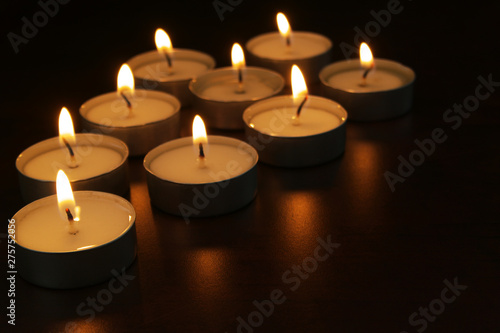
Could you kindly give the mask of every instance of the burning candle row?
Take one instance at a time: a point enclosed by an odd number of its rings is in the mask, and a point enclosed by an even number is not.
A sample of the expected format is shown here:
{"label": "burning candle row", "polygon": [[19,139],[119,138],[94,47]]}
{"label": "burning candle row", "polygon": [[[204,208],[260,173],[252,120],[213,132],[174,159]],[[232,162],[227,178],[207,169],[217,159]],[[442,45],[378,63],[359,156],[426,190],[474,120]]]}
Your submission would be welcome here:
{"label": "burning candle row", "polygon": [[[128,201],[114,194],[95,191],[78,191],[73,194],[69,179],[62,169],[58,169],[56,179],[56,194],[33,201],[15,214],[13,218],[17,227],[15,237],[18,260],[18,270],[25,279],[37,285],[53,288],[75,288],[97,283],[109,278],[112,271],[130,266],[136,255],[135,210]],[[148,174],[148,186],[152,203],[167,212],[187,218],[193,214],[200,217],[224,214],[238,209],[248,204],[255,196],[257,188],[257,175],[256,168],[258,154],[251,146],[241,141],[227,137],[207,136],[202,119],[196,115],[193,124],[193,137],[170,140],[150,151],[143,162]],[[51,182],[52,167],[51,160],[55,158],[55,166],[66,168],[78,184],[82,184],[78,178],[88,176],[82,185],[88,185],[91,178],[100,178],[99,184],[106,188],[116,183],[128,185],[128,181],[117,171],[122,164],[113,155],[124,158],[128,155],[127,146],[119,140],[101,135],[101,142],[92,146],[82,145],[76,139],[97,139],[97,134],[81,134],[79,138],[74,133],[68,112],[64,107],[60,115],[60,136],[29,148],[32,153],[23,153],[18,159],[18,167],[33,164],[29,169],[49,180],[36,179],[25,176],[26,168],[20,171],[24,193],[31,195],[32,190]],[[192,199],[202,192],[210,196],[211,201],[201,208]],[[115,146],[106,147],[102,145],[108,138],[114,141]],[[82,149],[87,153],[82,160],[79,154]],[[115,174],[106,178],[100,172]],[[55,140],[63,149],[53,147]],[[36,165],[48,167],[37,171]]]}
{"label": "burning candle row", "polygon": [[[190,105],[193,101],[209,127],[224,129],[243,129],[247,126],[242,117],[244,110],[254,103],[281,93],[285,84],[292,84],[291,69],[294,64],[298,64],[309,83],[320,80],[324,96],[336,101],[346,108],[353,120],[370,121],[391,118],[408,112],[411,106],[414,74],[411,69],[392,61],[381,59],[374,59],[368,46],[362,42],[360,50],[360,65],[355,61],[341,61],[328,65],[332,44],[326,37],[306,32],[293,32],[285,16],[281,12],[277,16],[279,32],[258,36],[247,42],[247,49],[253,62],[269,68],[246,67],[243,50],[239,44],[234,44],[232,51],[232,68],[213,69],[215,62],[210,56],[198,51],[174,49],[170,39],[164,30],[158,29],[155,35],[157,50],[144,53],[129,60],[130,67],[124,65],[125,83],[118,85],[118,94],[105,94],[85,102],[80,111],[85,129],[104,131],[113,129],[111,135],[123,140],[128,146],[132,156],[143,155],[159,144],[178,136],[176,111],[182,106]],[[179,100],[180,105],[168,95],[156,94],[150,89],[156,89],[174,95]],[[134,75],[147,89],[134,89]],[[147,108],[147,112],[140,111]]]}
{"label": "burning candle row", "polygon": [[[62,109],[59,121],[59,137],[43,141],[26,149],[17,159],[16,164],[21,182],[21,191],[24,199],[29,202],[54,193],[55,173],[60,169],[65,170],[77,190],[98,190],[123,195],[128,194],[127,158],[130,150],[147,152],[158,146],[179,137],[179,104],[176,98],[168,94],[154,91],[144,91],[144,95],[150,98],[139,98],[133,92],[133,78],[127,66],[122,66],[118,76],[118,93],[107,93],[86,103],[79,109],[88,130],[95,132],[75,135],[71,118],[67,109]],[[328,99],[309,95],[303,75],[297,66],[292,66],[292,96],[277,96],[261,100],[248,106],[244,113],[239,115],[245,123],[248,140],[253,147],[259,150],[263,162],[277,166],[300,167],[319,164],[330,160],[343,153],[345,138],[344,124],[347,118],[347,113],[340,104]],[[99,113],[104,114],[105,118],[97,118]],[[116,138],[106,135],[101,133],[109,133]],[[118,105],[117,109],[113,111],[113,105]],[[107,122],[111,122],[115,126],[109,126]],[[328,147],[328,149],[318,149],[318,147]],[[260,147],[264,141],[265,148]]]}
{"label": "burning candle row", "polygon": [[[135,211],[131,204],[123,198],[129,191],[127,158],[143,154],[151,203],[166,212],[182,216],[188,220],[190,216],[215,216],[239,209],[252,201],[257,191],[257,161],[283,167],[305,167],[330,161],[343,153],[345,145],[345,126],[348,116],[357,120],[378,120],[393,117],[408,112],[411,103],[414,72],[402,65],[386,60],[375,60],[366,44],[361,45],[361,63],[353,61],[339,62],[326,66],[330,60],[332,44],[325,36],[307,32],[293,32],[285,16],[279,12],[277,18],[279,32],[261,35],[250,40],[245,46],[252,62],[268,69],[245,66],[244,52],[239,44],[234,44],[232,51],[233,67],[214,70],[215,62],[208,54],[191,50],[174,49],[168,35],[159,28],[155,35],[156,51],[147,52],[132,58],[119,70],[117,90],[88,100],[79,108],[83,126],[89,133],[75,134],[68,110],[63,107],[59,120],[59,137],[46,140],[27,148],[16,160],[22,196],[29,204],[14,215],[17,225],[16,239],[20,272],[29,282],[52,288],[73,288],[100,282],[110,277],[111,271],[130,265],[136,254]],[[227,137],[207,135],[203,120],[198,116],[193,120],[193,138],[179,138],[180,108],[194,103],[210,127],[226,129],[244,129],[248,143]],[[306,82],[318,82],[322,83],[324,97],[309,95]],[[286,85],[291,85],[292,95],[278,96]],[[135,78],[143,89],[135,90]]]}

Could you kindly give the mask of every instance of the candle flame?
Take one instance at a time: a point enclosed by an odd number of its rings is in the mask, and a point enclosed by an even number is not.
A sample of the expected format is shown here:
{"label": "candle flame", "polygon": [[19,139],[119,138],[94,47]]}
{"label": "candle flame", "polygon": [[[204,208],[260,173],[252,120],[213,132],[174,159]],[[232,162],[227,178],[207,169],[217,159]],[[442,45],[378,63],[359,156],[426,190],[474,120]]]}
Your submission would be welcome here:
{"label": "candle flame", "polygon": [[66,107],[63,107],[60,112],[58,124],[59,130],[59,139],[61,146],[65,146],[64,140],[71,145],[75,145],[75,134],[72,119],[70,114]]}
{"label": "candle flame", "polygon": [[67,176],[63,170],[59,170],[57,174],[56,183],[56,189],[57,197],[59,212],[61,216],[64,220],[68,220],[68,215],[66,211],[67,209],[73,216],[73,221],[79,221],[79,210],[76,206],[72,189],[69,180]]}
{"label": "candle flame", "polygon": [[284,38],[288,38],[290,36],[291,32],[291,28],[288,21],[286,17],[283,13],[279,12],[277,15],[277,22],[280,33]]}
{"label": "candle flame", "polygon": [[118,75],[117,79],[118,93],[120,93],[129,92],[132,96],[134,93],[134,77],[132,71],[128,65],[127,64],[123,64],[120,69]]}
{"label": "candle flame", "polygon": [[231,54],[232,64],[234,69],[241,69],[246,66],[245,65],[245,59],[242,47],[237,43],[234,43],[232,49]]}
{"label": "candle flame", "polygon": [[173,49],[171,41],[168,35],[163,29],[159,28],[158,28],[155,33],[155,42],[157,49],[160,53],[171,53]]}
{"label": "candle flame", "polygon": [[367,44],[363,42],[360,46],[359,55],[360,53],[360,61],[362,68],[367,69],[372,68],[374,64],[372,52]]}
{"label": "candle flame", "polygon": [[292,92],[294,100],[295,101],[304,97],[307,96],[308,92],[307,86],[305,80],[301,71],[297,65],[293,65],[292,68],[291,72]]}
{"label": "candle flame", "polygon": [[206,129],[204,123],[202,119],[199,115],[196,115],[193,121],[192,131],[193,139],[193,143],[196,147],[197,148],[200,143],[202,144],[206,144],[207,142],[207,138]]}

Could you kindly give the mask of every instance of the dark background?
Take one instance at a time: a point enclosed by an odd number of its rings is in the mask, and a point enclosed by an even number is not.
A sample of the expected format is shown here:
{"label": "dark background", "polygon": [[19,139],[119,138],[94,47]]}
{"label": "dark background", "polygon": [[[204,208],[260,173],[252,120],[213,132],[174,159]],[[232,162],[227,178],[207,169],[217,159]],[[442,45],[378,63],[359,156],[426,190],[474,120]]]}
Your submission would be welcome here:
{"label": "dark background", "polygon": [[[401,118],[375,123],[348,123],[345,155],[325,165],[297,170],[276,168],[259,164],[259,192],[253,203],[236,213],[184,223],[182,219],[151,208],[141,159],[131,159],[131,201],[137,212],[138,258],[126,272],[136,278],[93,318],[77,315],[76,308],[89,297],[95,297],[108,283],[76,290],[49,290],[26,283],[18,274],[16,282],[16,332],[63,332],[66,328],[81,332],[236,332],[239,316],[246,319],[256,308],[252,302],[268,299],[272,290],[281,289],[287,299],[253,332],[417,332],[423,325],[410,326],[408,316],[440,297],[446,279],[467,286],[466,290],[425,328],[425,332],[499,332],[500,291],[499,161],[500,92],[496,91],[454,131],[442,118],[445,111],[474,93],[480,75],[500,82],[498,42],[498,2],[431,2],[402,0],[403,10],[369,42],[375,56],[395,60],[413,68],[417,76],[413,111]],[[22,17],[32,18],[42,8],[35,1],[4,1],[0,6],[2,27],[1,162],[2,186],[1,217],[5,224],[22,206],[14,163],[19,152],[38,141],[57,135],[57,117],[62,105],[69,109],[79,130],[78,108],[86,99],[115,89],[116,74],[121,64],[132,56],[154,48],[154,30],[160,26],[168,32],[175,47],[197,49],[215,56],[218,66],[229,65],[230,46],[261,33],[276,30],[275,13],[282,10],[287,15],[294,30],[307,30],[327,35],[334,43],[334,60],[344,59],[339,43],[353,44],[356,26],[362,29],[373,19],[369,11],[386,9],[388,1],[243,1],[220,20],[211,1],[72,1],[59,7],[58,13],[15,53],[7,38],[8,31],[21,35]],[[416,148],[414,140],[429,138],[433,129],[443,128],[448,138],[392,193],[384,177],[384,171],[397,172],[399,154],[406,158]],[[327,238],[342,245],[292,292],[282,274],[313,254],[318,237]],[[182,110],[183,135],[189,135],[189,124],[196,110]],[[0,247],[4,264],[7,250],[4,226]],[[243,133],[215,131],[208,132],[243,138]],[[1,326],[12,331],[4,313]],[[7,288],[1,292],[7,301]]]}

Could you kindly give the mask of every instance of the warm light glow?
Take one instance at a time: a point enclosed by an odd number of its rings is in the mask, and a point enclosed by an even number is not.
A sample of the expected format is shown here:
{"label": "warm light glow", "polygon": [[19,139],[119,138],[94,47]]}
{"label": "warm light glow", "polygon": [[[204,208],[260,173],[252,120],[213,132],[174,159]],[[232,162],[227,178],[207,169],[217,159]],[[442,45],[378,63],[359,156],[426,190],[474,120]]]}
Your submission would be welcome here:
{"label": "warm light glow", "polygon": [[234,43],[232,49],[231,54],[232,64],[234,69],[242,69],[245,65],[245,60],[243,50],[241,46],[237,43]]}
{"label": "warm light glow", "polygon": [[[215,248],[203,248],[190,251],[190,258],[186,261],[186,265],[190,265],[188,271],[190,272],[186,276],[190,288],[196,296],[202,303],[213,302],[213,299],[217,299],[231,293],[231,289],[229,286],[233,283],[227,279],[232,275],[226,273],[230,269],[232,258],[232,252],[225,249]],[[213,314],[216,315],[218,307],[212,307]],[[207,281],[217,281],[217,283],[207,283]]]}
{"label": "warm light glow", "polygon": [[118,93],[122,93],[127,92],[130,94],[134,94],[134,79],[133,74],[130,68],[127,64],[123,64],[120,69],[118,74],[117,81],[118,89]]}
{"label": "warm light glow", "polygon": [[286,16],[282,13],[281,12],[277,14],[277,20],[278,28],[280,32],[281,35],[286,38],[290,36],[291,32],[291,29]]}
{"label": "warm light glow", "polygon": [[95,247],[97,245],[87,245],[89,246],[85,246],[77,248],[77,251],[79,251]]}
{"label": "warm light glow", "polygon": [[59,170],[57,175],[56,182],[56,189],[59,212],[64,220],[68,220],[66,209],[68,209],[72,214],[75,222],[79,220],[78,214],[71,185],[67,176],[62,170]]}
{"label": "warm light glow", "polygon": [[367,44],[363,42],[360,47],[360,52],[359,50],[360,57],[360,61],[362,68],[367,69],[373,67],[373,62],[374,64],[372,52]]}
{"label": "warm light glow", "polygon": [[207,142],[207,138],[206,129],[204,123],[202,119],[199,115],[196,115],[193,121],[192,131],[193,137],[193,144],[197,146],[201,143],[202,144],[206,144]]}
{"label": "warm light glow", "polygon": [[170,39],[167,33],[162,29],[158,28],[155,33],[155,41],[157,49],[159,52],[168,53],[172,52],[172,44]]}
{"label": "warm light glow", "polygon": [[297,65],[293,65],[292,68],[291,72],[292,92],[294,100],[301,98],[307,95],[308,94],[308,90],[302,73]]}
{"label": "warm light glow", "polygon": [[60,143],[64,146],[63,138],[71,145],[75,145],[75,134],[72,119],[69,112],[66,107],[63,107],[60,112],[58,125],[59,127],[59,139]]}

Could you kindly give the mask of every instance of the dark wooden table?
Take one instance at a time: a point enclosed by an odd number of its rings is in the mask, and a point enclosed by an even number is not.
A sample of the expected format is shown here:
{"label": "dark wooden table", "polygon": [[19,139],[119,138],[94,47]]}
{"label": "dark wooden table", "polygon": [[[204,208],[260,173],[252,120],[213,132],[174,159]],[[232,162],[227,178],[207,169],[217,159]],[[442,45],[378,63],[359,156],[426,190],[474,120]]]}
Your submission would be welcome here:
{"label": "dark wooden table", "polygon": [[[134,55],[154,48],[153,33],[160,26],[170,33],[174,46],[201,50],[214,55],[219,66],[229,65],[229,51],[233,42],[243,43],[256,34],[275,30],[274,14],[284,10],[294,29],[319,32],[333,39],[335,61],[345,58],[340,45],[353,45],[357,28],[368,35],[375,56],[399,61],[413,68],[417,75],[413,111],[397,119],[373,123],[348,122],[345,154],[331,163],[304,169],[284,169],[258,164],[258,195],[248,207],[222,217],[193,219],[191,224],[151,207],[141,158],[130,159],[130,199],[137,212],[138,255],[117,293],[109,293],[108,283],[75,290],[49,290],[26,283],[18,274],[16,281],[16,327],[7,324],[7,285],[3,291],[2,331],[37,332],[406,332],[499,332],[498,314],[500,310],[499,143],[500,122],[499,83],[478,89],[483,79],[500,82],[498,47],[498,3],[400,1],[373,1],[366,4],[311,1],[217,1],[228,6],[221,21],[211,1],[159,1],[87,3],[77,0],[51,7],[52,15],[43,26],[40,3],[9,1],[2,5],[3,41],[3,81],[1,99],[2,194],[1,210],[4,227],[1,233],[2,268],[7,271],[6,221],[24,206],[20,196],[14,162],[18,154],[33,143],[57,135],[57,115],[63,105],[69,108],[79,129],[78,108],[86,99],[115,89],[115,76],[121,64]],[[401,158],[408,160],[419,149],[414,140],[430,139],[435,128],[442,128],[446,137],[425,160],[391,190],[384,173],[397,173]],[[14,51],[7,33],[22,34],[23,16],[32,22],[35,14],[41,26]],[[182,110],[182,136],[187,136],[194,109]],[[245,139],[243,133],[208,130],[212,133]],[[389,6],[394,12],[389,18],[380,12]],[[447,111],[466,103],[463,112]],[[322,242],[334,244],[320,249]],[[380,16],[378,24],[373,13]]]}

